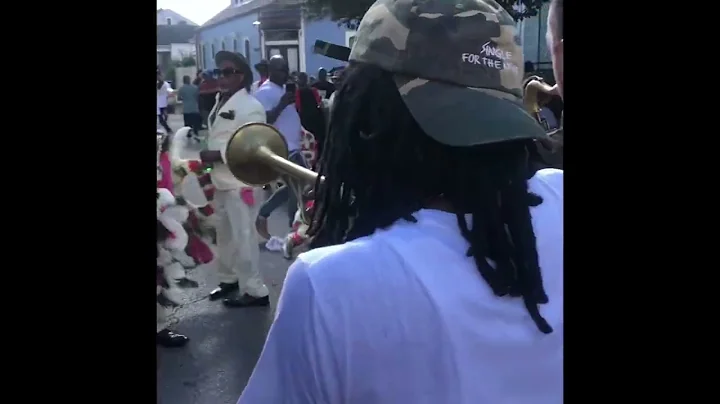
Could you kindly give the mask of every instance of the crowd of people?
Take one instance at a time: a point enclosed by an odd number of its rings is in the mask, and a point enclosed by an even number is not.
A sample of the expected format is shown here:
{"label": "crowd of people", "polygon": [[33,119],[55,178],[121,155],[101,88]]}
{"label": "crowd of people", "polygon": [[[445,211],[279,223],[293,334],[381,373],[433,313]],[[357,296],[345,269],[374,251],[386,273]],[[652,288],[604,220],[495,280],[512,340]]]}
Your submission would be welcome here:
{"label": "crowd of people", "polygon": [[[201,98],[203,83],[213,80],[218,91],[207,115],[207,145],[197,163],[198,174],[207,166],[213,186],[218,285],[210,294],[211,301],[221,299],[227,307],[269,306],[268,289],[260,276],[258,236],[268,238],[267,219],[281,203],[288,203],[288,222],[292,225],[307,197],[292,177],[261,204],[261,189],[242,183],[229,170],[224,148],[237,128],[252,121],[272,124],[288,142],[291,162],[315,170],[326,179],[313,190],[310,220],[302,223],[312,249],[298,256],[288,270],[274,320],[256,367],[238,403],[479,403],[555,404],[563,402],[563,171],[547,163],[537,151],[541,146],[557,151],[542,125],[522,107],[523,62],[508,55],[523,55],[522,48],[514,39],[515,21],[494,2],[482,0],[464,4],[463,13],[437,2],[422,3],[377,0],[360,23],[348,66],[337,89],[321,71],[315,84],[306,74],[291,75],[286,61],[278,55],[255,66],[261,77],[256,81],[244,55],[227,51],[216,53],[213,75],[202,74],[195,93]],[[158,197],[158,257],[158,271],[171,286],[192,283],[182,269],[184,260],[200,262],[185,242],[195,230],[186,223],[190,214],[171,213],[178,202],[159,188]],[[563,0],[551,1],[547,40],[551,54],[556,84],[552,91],[563,98]],[[462,64],[459,43],[494,48],[485,55],[491,62]],[[302,152],[302,135],[312,129],[323,145],[316,162],[308,162]],[[159,325],[158,344],[181,337]],[[328,118],[322,103],[333,98]]]}
{"label": "crowd of people", "polygon": [[[207,129],[206,148],[200,152],[200,160],[187,169],[194,175],[208,177],[211,183],[208,199],[212,199],[212,220],[217,251],[217,273],[219,284],[210,294],[210,300],[222,300],[226,307],[269,306],[268,291],[258,272],[259,246],[273,239],[267,228],[267,219],[279,207],[287,204],[288,224],[292,230],[281,242],[279,248],[287,258],[291,258],[306,225],[299,220],[297,205],[305,207],[306,202],[297,190],[301,188],[293,177],[283,177],[281,185],[262,203],[263,192],[240,182],[229,172],[223,155],[225,146],[236,129],[246,122],[266,122],[276,127],[288,144],[290,161],[307,168],[313,168],[325,133],[327,100],[336,91],[324,68],[319,70],[317,79],[312,82],[306,73],[290,74],[287,63],[280,55],[254,65],[261,77],[254,82],[252,71],[240,53],[219,52],[215,59],[217,68],[211,71],[200,71],[193,81],[186,75],[179,89],[173,90],[158,71],[158,122],[162,129],[158,158],[158,225],[169,231],[159,233],[158,273],[159,313],[165,308],[177,304],[177,299],[167,299],[169,295],[178,296],[176,286],[192,286],[185,271],[207,261],[202,254],[193,253],[200,243],[198,226],[191,225],[206,215],[175,197],[174,192],[179,180],[175,175],[178,168],[171,160],[168,152],[172,131],[167,124],[167,111],[159,105],[167,105],[169,97],[173,96],[182,103],[184,125],[190,128],[187,137],[198,138],[202,129]],[[166,329],[164,315],[158,315],[158,344],[168,347],[183,346],[189,338]],[[185,232],[180,237],[167,228],[179,226]],[[175,214],[169,226],[167,211]],[[210,173],[203,171],[212,165]],[[203,245],[201,251],[210,250]],[[313,144],[306,144],[309,137]]]}
{"label": "crowd of people", "polygon": [[[219,92],[218,81],[219,69],[209,70],[199,70],[194,79],[187,75],[182,77],[182,85],[175,91],[165,79],[158,68],[157,75],[157,106],[158,124],[167,133],[173,133],[167,122],[169,101],[173,99],[182,103],[184,125],[193,129],[187,135],[199,141],[201,130],[207,129],[208,119]],[[335,75],[331,77],[325,68],[320,68],[316,77],[303,72],[292,72],[287,79],[295,95],[294,103],[300,117],[302,125],[307,131],[312,134],[321,148],[327,123],[325,115],[330,100],[341,77],[341,70]],[[254,66],[260,78],[252,83],[249,93],[255,95],[259,88],[269,79],[269,61],[262,60]]]}

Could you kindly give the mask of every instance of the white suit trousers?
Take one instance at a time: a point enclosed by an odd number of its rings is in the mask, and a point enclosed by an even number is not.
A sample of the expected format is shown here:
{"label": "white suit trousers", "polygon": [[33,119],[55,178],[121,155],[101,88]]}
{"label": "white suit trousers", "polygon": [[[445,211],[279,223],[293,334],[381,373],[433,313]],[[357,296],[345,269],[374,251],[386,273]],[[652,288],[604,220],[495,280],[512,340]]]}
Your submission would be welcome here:
{"label": "white suit trousers", "polygon": [[217,190],[214,197],[218,254],[217,267],[219,281],[223,283],[230,283],[239,282],[241,293],[246,293],[254,297],[262,297],[267,296],[269,292],[261,277],[259,269],[259,243],[254,224],[260,204],[256,199],[255,206],[250,207],[242,200],[239,189],[233,190]]}

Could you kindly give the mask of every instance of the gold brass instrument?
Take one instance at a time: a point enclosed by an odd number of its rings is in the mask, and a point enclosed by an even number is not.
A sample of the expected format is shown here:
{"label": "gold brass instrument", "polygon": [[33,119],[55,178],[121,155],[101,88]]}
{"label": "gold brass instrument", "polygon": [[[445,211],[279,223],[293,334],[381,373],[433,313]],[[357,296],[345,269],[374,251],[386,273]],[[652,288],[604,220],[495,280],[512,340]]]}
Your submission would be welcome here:
{"label": "gold brass instrument", "polygon": [[[547,132],[549,129],[547,124],[540,114],[540,110],[541,106],[538,99],[541,92],[549,95],[554,94],[554,87],[547,84],[539,76],[532,76],[527,79],[524,88],[523,102],[526,109],[534,116],[538,123],[544,127]],[[537,139],[541,146],[539,149],[540,154],[547,163],[553,167],[563,169],[563,136],[564,130],[561,128],[548,133],[546,138]]]}
{"label": "gold brass instrument", "polygon": [[539,113],[540,113],[539,94],[542,93],[550,95],[554,93],[554,88],[546,83],[538,76],[532,76],[527,79],[527,83],[524,88],[523,101],[525,108],[535,117],[538,122],[542,124],[543,122]]}
{"label": "gold brass instrument", "polygon": [[265,123],[251,122],[240,127],[231,137],[226,149],[226,155],[228,166],[232,174],[242,182],[255,186],[260,186],[270,183],[283,174],[290,176],[308,183],[315,183],[318,174],[306,168],[297,165],[287,160],[289,152],[287,143],[279,131],[272,126]]}

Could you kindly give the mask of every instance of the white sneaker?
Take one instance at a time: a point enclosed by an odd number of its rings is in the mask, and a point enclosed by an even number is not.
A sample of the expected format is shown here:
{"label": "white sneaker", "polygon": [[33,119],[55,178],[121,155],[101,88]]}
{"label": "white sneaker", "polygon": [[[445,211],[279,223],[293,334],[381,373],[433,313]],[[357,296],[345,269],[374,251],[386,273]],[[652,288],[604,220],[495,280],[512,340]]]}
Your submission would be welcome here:
{"label": "white sneaker", "polygon": [[265,245],[265,248],[270,251],[282,251],[284,242],[284,240],[279,237],[275,236],[272,236],[267,242]]}

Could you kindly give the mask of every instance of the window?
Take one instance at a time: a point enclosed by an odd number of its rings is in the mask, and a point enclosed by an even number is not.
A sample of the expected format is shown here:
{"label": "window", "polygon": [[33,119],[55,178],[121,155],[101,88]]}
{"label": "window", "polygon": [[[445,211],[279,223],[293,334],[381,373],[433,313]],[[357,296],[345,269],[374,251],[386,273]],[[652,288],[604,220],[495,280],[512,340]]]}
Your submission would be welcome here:
{"label": "window", "polygon": [[172,25],[172,20],[169,16],[167,19],[166,17],[166,24],[168,25]]}
{"label": "window", "polygon": [[238,44],[237,39],[233,39],[233,50],[234,52],[238,52]]}
{"label": "window", "polygon": [[221,43],[221,50],[224,50],[222,51],[226,50],[225,47],[225,43],[224,39]]}
{"label": "window", "polygon": [[211,56],[210,56],[212,60],[215,56],[215,46],[213,43],[211,46]]}
{"label": "window", "polygon": [[357,31],[347,31],[345,32],[346,46],[351,48],[354,44],[356,39]]}
{"label": "window", "polygon": [[251,58],[250,53],[250,43],[249,39],[245,39],[244,43],[245,51],[245,55],[248,65],[252,66]]}

